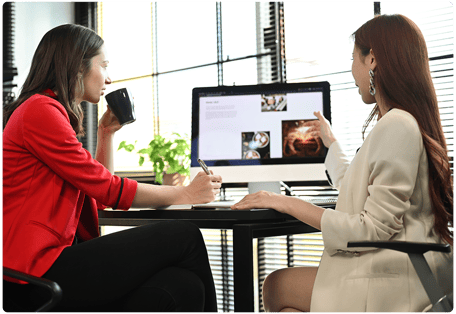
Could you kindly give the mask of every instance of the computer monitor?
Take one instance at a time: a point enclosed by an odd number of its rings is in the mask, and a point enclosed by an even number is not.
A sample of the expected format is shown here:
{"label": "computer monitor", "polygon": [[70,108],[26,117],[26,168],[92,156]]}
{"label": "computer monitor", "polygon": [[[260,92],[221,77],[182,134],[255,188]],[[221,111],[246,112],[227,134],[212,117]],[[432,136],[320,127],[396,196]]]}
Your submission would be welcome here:
{"label": "computer monitor", "polygon": [[202,169],[197,161],[200,157],[214,173],[221,175],[224,183],[249,183],[250,193],[262,189],[275,191],[280,190],[280,181],[290,182],[295,181],[326,181],[324,162],[327,150],[319,138],[315,139],[307,132],[313,121],[317,120],[313,113],[319,110],[331,122],[330,97],[330,86],[328,82],[307,82],[303,83],[282,83],[236,86],[201,87],[193,89],[192,108],[191,179]]}

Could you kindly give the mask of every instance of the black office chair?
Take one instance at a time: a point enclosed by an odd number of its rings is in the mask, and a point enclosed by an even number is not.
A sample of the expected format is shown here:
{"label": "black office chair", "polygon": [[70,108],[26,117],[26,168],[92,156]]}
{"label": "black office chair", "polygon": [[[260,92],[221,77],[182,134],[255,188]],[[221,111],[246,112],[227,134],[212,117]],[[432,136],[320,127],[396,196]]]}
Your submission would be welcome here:
{"label": "black office chair", "polygon": [[5,290],[5,285],[14,285],[13,283],[5,282],[5,278],[3,283],[4,287],[3,292],[3,309],[7,312],[13,312],[36,311],[34,312],[48,311],[55,307],[58,304],[62,297],[62,291],[60,287],[56,282],[43,278],[38,277],[14,270],[7,267],[3,267],[3,275],[12,278],[21,280],[33,285],[43,288],[49,291],[51,295],[50,300],[37,309],[30,309],[28,300],[21,299],[21,295],[12,297],[12,291]]}
{"label": "black office chair", "polygon": [[348,242],[347,247],[368,247],[390,249],[407,253],[432,304],[431,312],[448,312],[452,311],[453,307],[452,293],[448,296],[444,294],[441,288],[438,284],[423,254],[429,251],[435,251],[447,253],[451,253],[451,247],[447,244],[424,243],[418,242],[394,241],[364,241],[360,242]]}

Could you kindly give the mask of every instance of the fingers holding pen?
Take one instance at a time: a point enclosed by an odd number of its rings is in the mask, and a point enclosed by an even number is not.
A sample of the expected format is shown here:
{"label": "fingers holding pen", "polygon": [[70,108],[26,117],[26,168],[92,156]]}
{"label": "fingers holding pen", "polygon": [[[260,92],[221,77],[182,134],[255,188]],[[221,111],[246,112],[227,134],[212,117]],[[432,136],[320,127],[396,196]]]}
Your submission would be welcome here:
{"label": "fingers holding pen", "polygon": [[222,177],[219,175],[214,175],[212,171],[211,172],[212,174],[210,175],[211,179],[211,181],[213,189],[214,196],[220,194],[221,187],[222,183]]}
{"label": "fingers holding pen", "polygon": [[209,176],[211,180],[211,182],[213,187],[216,188],[220,189],[221,187],[222,181],[222,177],[219,175],[211,175]]}
{"label": "fingers holding pen", "polygon": [[222,182],[222,177],[219,175],[215,175],[211,169],[210,171],[204,161],[198,158],[197,160],[200,165],[204,171],[200,171],[197,176],[201,178],[206,175],[206,179],[207,177],[211,186],[213,195],[214,197],[220,193],[220,190]]}
{"label": "fingers holding pen", "polygon": [[219,175],[215,175],[212,170],[210,170],[210,174],[206,174],[206,173],[202,171],[198,174],[201,174],[202,177],[205,177],[209,179],[209,183],[212,188],[215,192],[215,195],[221,192],[220,191],[220,190],[222,182],[222,177]]}
{"label": "fingers holding pen", "polygon": [[[204,162],[200,159],[198,159],[198,161],[206,174],[208,175],[212,183],[212,185],[214,189],[218,189],[217,195],[220,191],[222,181],[222,177],[219,175],[215,175],[213,171],[208,169],[208,168]],[[203,172],[204,171],[200,171],[201,175],[204,175]]]}
{"label": "fingers holding pen", "polygon": [[186,188],[187,192],[187,196],[190,200],[186,202],[193,204],[204,203],[212,201],[215,199],[216,195],[220,193],[221,183],[221,175],[206,174],[204,171],[200,171],[190,183]]}
{"label": "fingers holding pen", "polygon": [[210,170],[210,174],[207,174],[203,171],[201,171],[195,176],[194,181],[204,181],[209,182],[215,186],[221,186],[222,181],[222,177],[220,175],[216,175],[211,171]]}
{"label": "fingers holding pen", "polygon": [[222,183],[222,177],[219,175],[215,175],[211,169],[210,171],[211,181],[214,182],[218,182]]}

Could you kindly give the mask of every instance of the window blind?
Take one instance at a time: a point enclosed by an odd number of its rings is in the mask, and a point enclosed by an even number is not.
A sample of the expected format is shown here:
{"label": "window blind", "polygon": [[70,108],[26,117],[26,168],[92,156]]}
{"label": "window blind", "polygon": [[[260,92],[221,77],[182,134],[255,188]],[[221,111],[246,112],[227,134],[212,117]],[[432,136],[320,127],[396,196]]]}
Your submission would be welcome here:
{"label": "window blind", "polygon": [[15,2],[5,2],[3,6],[3,39],[2,37],[3,45],[3,106],[7,105],[15,99],[15,94],[12,89],[17,86],[13,82],[14,76],[18,76],[18,71],[15,65],[14,55],[15,19]]}
{"label": "window blind", "polygon": [[219,312],[234,312],[234,301],[233,256],[232,230],[201,229],[206,245],[217,294],[217,303]]}

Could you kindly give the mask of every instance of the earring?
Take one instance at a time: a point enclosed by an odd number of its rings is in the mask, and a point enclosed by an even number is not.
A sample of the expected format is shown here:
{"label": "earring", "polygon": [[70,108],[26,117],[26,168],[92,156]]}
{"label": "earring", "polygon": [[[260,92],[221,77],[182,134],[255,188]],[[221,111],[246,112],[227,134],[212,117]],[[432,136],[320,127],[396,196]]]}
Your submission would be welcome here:
{"label": "earring", "polygon": [[369,89],[369,93],[373,96],[376,94],[376,90],[374,84],[374,73],[371,68],[369,71],[370,81]]}

